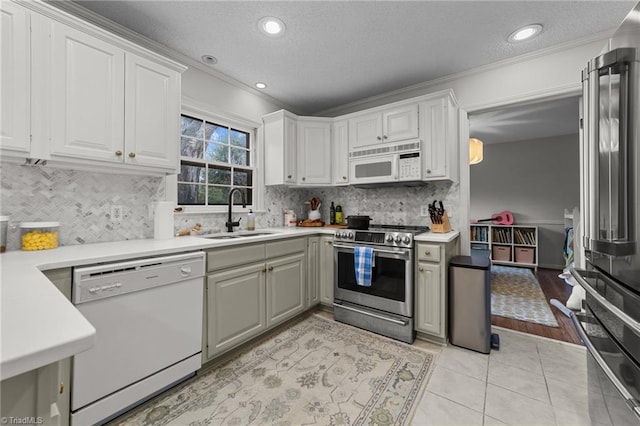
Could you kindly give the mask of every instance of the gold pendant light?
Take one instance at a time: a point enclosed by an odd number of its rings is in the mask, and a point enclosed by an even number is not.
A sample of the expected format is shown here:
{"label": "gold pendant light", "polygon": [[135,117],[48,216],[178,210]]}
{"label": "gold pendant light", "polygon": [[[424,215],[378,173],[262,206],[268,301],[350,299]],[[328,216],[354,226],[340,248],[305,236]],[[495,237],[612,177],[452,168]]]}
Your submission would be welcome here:
{"label": "gold pendant light", "polygon": [[472,165],[480,163],[483,159],[483,143],[481,140],[474,138],[469,138],[469,164]]}

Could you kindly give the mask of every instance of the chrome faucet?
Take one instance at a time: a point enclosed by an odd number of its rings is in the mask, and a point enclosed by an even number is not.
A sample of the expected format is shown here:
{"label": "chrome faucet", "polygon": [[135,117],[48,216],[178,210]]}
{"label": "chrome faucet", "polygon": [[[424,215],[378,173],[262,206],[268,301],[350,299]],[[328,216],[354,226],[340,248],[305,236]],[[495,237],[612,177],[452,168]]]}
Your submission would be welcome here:
{"label": "chrome faucet", "polygon": [[243,208],[246,208],[246,202],[244,192],[239,188],[232,188],[229,193],[228,200],[228,221],[224,224],[227,228],[227,232],[233,232],[233,228],[240,225],[240,217],[237,222],[232,222],[232,213],[233,197],[235,192],[239,192],[241,195]]}

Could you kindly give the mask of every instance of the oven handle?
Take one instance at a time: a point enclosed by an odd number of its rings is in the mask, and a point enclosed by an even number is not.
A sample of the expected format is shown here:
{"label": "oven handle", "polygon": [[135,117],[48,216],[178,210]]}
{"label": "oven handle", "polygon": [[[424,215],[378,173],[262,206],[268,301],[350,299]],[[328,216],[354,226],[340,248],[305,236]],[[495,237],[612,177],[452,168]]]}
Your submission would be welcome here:
{"label": "oven handle", "polygon": [[[384,253],[399,255],[403,255],[405,256],[407,255],[407,251],[396,251],[373,248],[373,252]],[[334,243],[333,245],[335,248],[352,249],[353,249],[353,246],[349,246],[337,244]]]}
{"label": "oven handle", "polygon": [[640,337],[640,324],[624,312],[614,305],[610,303],[607,299],[602,296],[582,277],[577,269],[572,268],[570,272],[578,282],[585,290],[591,296],[608,311],[614,315],[628,327],[632,329]]}
{"label": "oven handle", "polygon": [[400,320],[380,315],[367,311],[362,310],[334,302],[334,307],[339,307],[343,309],[351,311],[362,314],[379,319],[394,323],[399,325],[406,326],[408,323],[408,321]]}
{"label": "oven handle", "polygon": [[571,318],[575,328],[580,338],[589,352],[593,357],[599,367],[605,374],[617,390],[623,397],[626,403],[636,416],[640,420],[640,405],[615,375],[599,353],[583,329],[577,316],[574,312],[571,312]]}

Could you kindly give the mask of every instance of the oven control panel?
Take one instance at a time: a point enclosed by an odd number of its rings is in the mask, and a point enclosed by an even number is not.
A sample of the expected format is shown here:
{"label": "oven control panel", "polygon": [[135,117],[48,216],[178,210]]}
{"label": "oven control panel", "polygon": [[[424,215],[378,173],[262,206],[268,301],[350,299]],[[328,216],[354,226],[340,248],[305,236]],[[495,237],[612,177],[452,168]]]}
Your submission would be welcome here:
{"label": "oven control panel", "polygon": [[409,248],[413,247],[413,236],[411,233],[401,232],[372,232],[364,230],[338,230],[334,236],[334,241],[357,243],[362,243],[362,245],[374,245],[381,246],[404,247]]}

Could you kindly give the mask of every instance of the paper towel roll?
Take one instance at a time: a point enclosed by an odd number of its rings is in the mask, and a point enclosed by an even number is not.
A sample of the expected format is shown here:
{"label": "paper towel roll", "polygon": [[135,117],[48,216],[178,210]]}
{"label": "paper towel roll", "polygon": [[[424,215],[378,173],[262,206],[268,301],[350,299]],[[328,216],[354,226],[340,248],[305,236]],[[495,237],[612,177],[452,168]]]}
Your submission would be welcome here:
{"label": "paper towel roll", "polygon": [[158,201],[155,206],[154,225],[154,239],[169,239],[174,237],[174,202],[170,201]]}

